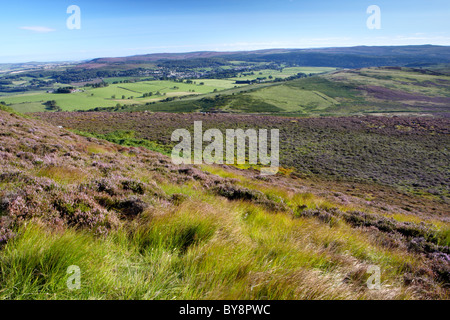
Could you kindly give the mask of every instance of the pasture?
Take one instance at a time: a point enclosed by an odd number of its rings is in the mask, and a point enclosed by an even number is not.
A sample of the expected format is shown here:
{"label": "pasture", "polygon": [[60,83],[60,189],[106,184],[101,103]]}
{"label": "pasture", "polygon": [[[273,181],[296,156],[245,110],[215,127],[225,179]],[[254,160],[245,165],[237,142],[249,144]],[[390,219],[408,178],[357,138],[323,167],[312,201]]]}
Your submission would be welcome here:
{"label": "pasture", "polygon": [[255,73],[251,75],[247,73],[249,72],[244,72],[240,73],[238,77],[230,78],[232,80],[254,80],[258,78],[264,78],[264,77],[268,78],[272,75],[273,79],[277,78],[281,78],[283,79],[288,77],[293,76],[299,73],[312,74],[316,74],[334,71],[336,70],[336,68],[326,67],[289,67],[287,68],[283,68],[282,71],[271,69],[266,69],[258,71],[252,72]]}
{"label": "pasture", "polygon": [[287,112],[297,112],[303,110],[311,110],[309,109],[321,110],[334,105],[338,104],[338,102],[332,98],[320,92],[297,89],[284,85],[280,85],[261,89],[247,94],[252,97],[273,105]]}
{"label": "pasture", "polygon": [[[236,89],[247,86],[247,84],[235,84],[236,80],[253,80],[264,77],[266,82],[277,78],[286,78],[300,73],[315,74],[333,71],[336,68],[318,67],[291,67],[280,70],[266,69],[249,73],[241,73],[238,77],[226,79],[196,79],[179,81],[163,80],[139,81],[140,77],[113,77],[102,80],[108,83],[107,87],[94,88],[81,86],[82,83],[73,84],[79,91],[68,94],[57,94],[48,92],[50,87],[44,90],[13,94],[9,93],[0,93],[0,101],[4,102],[17,111],[22,112],[36,112],[47,111],[44,103],[50,100],[55,100],[57,105],[64,111],[87,110],[96,108],[113,107],[119,104],[124,105],[144,105],[148,103],[161,101],[168,98],[212,94],[225,90]],[[285,87],[282,93],[275,90],[260,91],[257,98],[268,98],[272,104],[283,110],[289,111],[296,110],[298,106],[305,107],[315,104],[317,109],[325,108],[336,103],[314,93],[302,92],[295,93]],[[30,80],[24,78],[15,81],[14,85],[19,85]],[[65,85],[56,82],[52,88],[57,88]],[[136,82],[123,82],[132,80]],[[296,100],[301,101],[300,105]]]}
{"label": "pasture", "polygon": [[[43,91],[31,92],[14,95],[8,95],[0,96],[0,100],[10,105],[14,109],[21,112],[37,112],[45,110],[44,102],[51,100],[55,100],[58,106],[66,111],[83,110],[87,110],[99,107],[111,107],[120,104],[143,104],[150,102],[162,100],[168,97],[178,97],[197,94],[204,94],[231,88],[238,87],[244,85],[235,85],[233,80],[200,79],[192,83],[168,81],[144,81],[140,82],[111,84],[107,87],[96,88],[86,87],[81,87],[80,92],[76,92],[69,94],[62,94],[48,93]],[[144,93],[153,95],[144,97]]]}

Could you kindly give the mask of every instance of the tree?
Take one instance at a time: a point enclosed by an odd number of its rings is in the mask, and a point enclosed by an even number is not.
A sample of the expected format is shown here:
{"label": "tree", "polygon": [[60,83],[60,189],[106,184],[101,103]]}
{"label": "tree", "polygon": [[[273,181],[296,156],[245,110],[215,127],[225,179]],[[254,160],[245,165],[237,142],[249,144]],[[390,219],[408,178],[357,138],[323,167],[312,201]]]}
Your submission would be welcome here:
{"label": "tree", "polygon": [[47,110],[56,111],[62,111],[61,107],[57,106],[57,102],[54,100],[50,100],[44,103],[44,106],[45,104]]}
{"label": "tree", "polygon": [[71,93],[74,88],[75,87],[65,87],[61,88],[57,88],[59,89],[55,90],[55,93],[60,94],[64,94]]}

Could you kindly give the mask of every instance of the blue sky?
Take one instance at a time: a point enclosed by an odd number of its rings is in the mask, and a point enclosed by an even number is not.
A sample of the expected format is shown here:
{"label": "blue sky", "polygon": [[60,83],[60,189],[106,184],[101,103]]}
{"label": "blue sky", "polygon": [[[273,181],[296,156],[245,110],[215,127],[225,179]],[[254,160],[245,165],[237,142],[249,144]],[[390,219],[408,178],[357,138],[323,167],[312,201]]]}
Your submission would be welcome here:
{"label": "blue sky", "polygon": [[[301,48],[364,45],[394,45],[427,44],[450,45],[450,0],[390,0],[314,1],[292,0],[170,0],[160,1],[116,0],[18,0],[0,4],[0,34],[1,40],[0,63],[14,62],[78,60],[110,56],[126,56],[145,53],[202,51],[208,50],[221,51],[251,50],[269,48]],[[67,7],[75,4],[81,8],[81,30],[70,30],[66,27]],[[378,5],[381,10],[381,29],[369,30],[365,24],[369,16],[365,11],[369,5]]]}

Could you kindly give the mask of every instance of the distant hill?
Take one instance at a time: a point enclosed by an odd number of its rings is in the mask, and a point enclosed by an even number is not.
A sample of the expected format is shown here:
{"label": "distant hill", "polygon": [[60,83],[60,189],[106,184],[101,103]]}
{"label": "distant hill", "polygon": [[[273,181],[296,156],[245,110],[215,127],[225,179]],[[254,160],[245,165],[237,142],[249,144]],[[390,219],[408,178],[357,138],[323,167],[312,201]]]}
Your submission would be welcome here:
{"label": "distant hill", "polygon": [[327,48],[315,49],[293,50],[286,50],[283,52],[258,52],[238,53],[228,57],[237,60],[264,62],[272,62],[294,64],[300,66],[325,66],[345,68],[356,68],[386,66],[406,66],[415,67],[450,62],[450,47],[425,45],[423,46],[397,46],[369,47],[363,46],[344,48]]}
{"label": "distant hill", "polygon": [[225,52],[204,51],[184,53],[160,53],[122,57],[98,58],[85,63],[79,66],[88,68],[103,67],[107,64],[125,64],[148,63],[169,60],[180,60],[201,59],[220,58],[228,60],[252,61],[261,62],[272,62],[294,64],[300,66],[325,66],[347,68],[358,68],[376,66],[425,66],[435,64],[450,63],[450,46],[422,45],[420,46],[367,46],[345,47],[318,48],[312,49],[270,49],[251,51]]}

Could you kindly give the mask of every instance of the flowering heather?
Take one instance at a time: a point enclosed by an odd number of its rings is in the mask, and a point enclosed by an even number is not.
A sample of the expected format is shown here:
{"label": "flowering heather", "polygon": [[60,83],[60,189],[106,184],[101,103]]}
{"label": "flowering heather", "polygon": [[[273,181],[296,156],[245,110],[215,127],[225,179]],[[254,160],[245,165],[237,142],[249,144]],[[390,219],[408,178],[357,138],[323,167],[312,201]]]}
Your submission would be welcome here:
{"label": "flowering heather", "polygon": [[[380,193],[357,195],[356,191],[364,193],[369,187],[355,183],[308,180],[282,170],[278,176],[260,177],[258,171],[224,166],[175,166],[167,156],[142,147],[127,147],[91,137],[84,137],[40,121],[0,111],[0,298],[13,299],[33,298],[118,299],[419,299],[449,298],[449,223],[447,215],[427,212],[416,206],[417,212],[408,211],[390,198],[371,199]],[[78,265],[83,273],[82,290],[66,291],[66,268],[71,265]],[[369,275],[366,271],[373,265],[380,266],[382,273],[382,290],[368,290],[366,283]],[[446,206],[427,199],[439,209]],[[366,130],[373,130],[368,119]]]}

